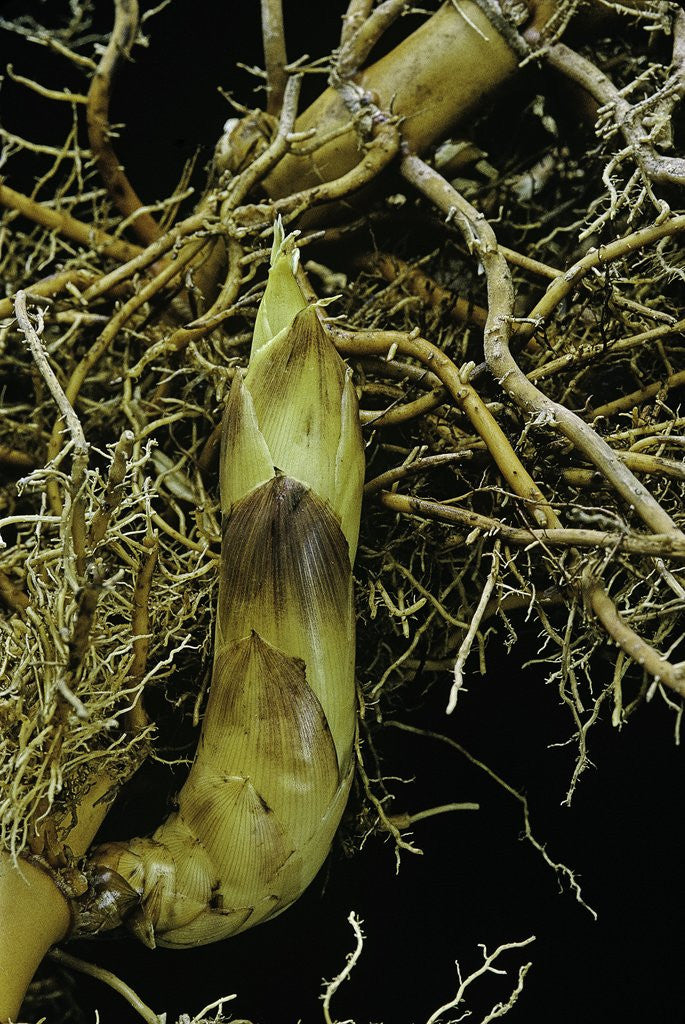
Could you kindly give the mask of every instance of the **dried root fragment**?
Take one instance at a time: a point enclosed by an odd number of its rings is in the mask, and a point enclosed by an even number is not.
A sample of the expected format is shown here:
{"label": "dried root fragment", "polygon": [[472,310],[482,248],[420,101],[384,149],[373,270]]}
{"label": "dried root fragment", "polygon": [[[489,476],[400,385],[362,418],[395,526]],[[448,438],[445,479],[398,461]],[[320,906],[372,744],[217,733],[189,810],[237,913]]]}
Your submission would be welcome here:
{"label": "dried root fragment", "polygon": [[88,96],[87,115],[88,133],[93,157],[109,193],[124,216],[131,217],[134,231],[145,245],[153,241],[162,233],[153,217],[142,207],[142,203],[126,177],[111,143],[111,131],[109,113],[111,83],[122,54],[130,59],[130,52],[137,33],[139,16],[137,0],[115,0],[115,20],[110,39],[92,79]]}

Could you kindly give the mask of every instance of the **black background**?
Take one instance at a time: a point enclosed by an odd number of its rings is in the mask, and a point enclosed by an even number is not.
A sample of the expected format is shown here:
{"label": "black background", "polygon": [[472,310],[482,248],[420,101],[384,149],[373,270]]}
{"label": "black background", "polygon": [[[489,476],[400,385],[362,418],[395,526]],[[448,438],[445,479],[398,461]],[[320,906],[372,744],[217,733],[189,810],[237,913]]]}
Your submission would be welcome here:
{"label": "black background", "polygon": [[[192,1014],[221,994],[239,993],[225,1010],[263,1024],[321,1021],[321,980],[337,974],[354,942],[346,917],[352,909],[363,919],[366,942],[360,963],[333,1000],[334,1016],[364,1024],[420,1024],[457,989],[456,959],[465,975],[480,965],[479,946],[538,936],[529,948],[504,955],[507,978],[492,975],[473,986],[474,1022],[512,988],[519,962],[533,960],[523,996],[508,1018],[513,1024],[534,1021],[595,1024],[635,1021],[681,1024],[685,1019],[685,972],[683,968],[683,783],[681,751],[673,744],[673,719],[659,698],[641,710],[619,734],[603,716],[591,735],[592,766],[584,773],[571,808],[561,806],[573,765],[574,745],[547,748],[568,738],[572,725],[540,668],[521,668],[531,651],[524,640],[507,656],[493,639],[487,677],[472,674],[454,717],[443,716],[450,678],[439,679],[411,721],[447,732],[529,796],[533,829],[550,854],[578,871],[585,899],[600,915],[596,922],[523,839],[521,806],[452,750],[428,740],[388,730],[380,742],[387,772],[417,780],[398,787],[397,811],[457,800],[480,802],[480,812],[444,815],[415,826],[423,857],[404,856],[397,876],[391,841],[370,837],[362,852],[348,860],[338,848],[304,898],[278,919],[226,942],[190,951],[148,950],[132,942],[107,940],[70,946],[74,953],[117,971],[157,1012]],[[179,178],[183,163],[199,146],[197,183],[225,119],[234,114],[216,88],[221,83],[249,106],[259,101],[254,78],[235,68],[236,62],[260,63],[259,4],[218,4],[176,0],[145,27],[152,41],[118,77],[111,118],[126,123],[116,148],[143,200],[168,194]],[[289,55],[324,55],[335,45],[342,5],[286,3]],[[50,105],[5,81],[1,98],[3,123],[35,139],[62,136]],[[53,85],[79,87],[49,55],[2,32],[0,45],[18,70]],[[91,1021],[98,1006],[101,1024],[126,1024],[140,1018],[117,996],[89,978],[77,976],[72,991]],[[31,11],[45,20],[57,16],[57,4],[15,3],[0,6],[5,17]],[[97,27],[108,26],[109,4],[95,4]],[[20,163],[9,175],[6,183],[22,188]],[[321,79],[311,79],[305,95],[316,94]]]}

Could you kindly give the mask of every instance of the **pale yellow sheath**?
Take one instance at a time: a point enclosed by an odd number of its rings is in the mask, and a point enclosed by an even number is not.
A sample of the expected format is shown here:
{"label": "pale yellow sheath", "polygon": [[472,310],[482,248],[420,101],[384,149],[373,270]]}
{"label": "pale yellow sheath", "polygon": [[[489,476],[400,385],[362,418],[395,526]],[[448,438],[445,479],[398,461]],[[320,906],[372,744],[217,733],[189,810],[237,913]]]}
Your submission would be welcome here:
{"label": "pale yellow sheath", "polygon": [[314,307],[307,307],[292,272],[299,253],[277,224],[268,285],[259,310],[247,374],[237,373],[225,408],[220,475],[223,532],[213,677],[199,744],[190,774],[178,797],[178,809],[149,837],[99,847],[90,859],[97,891],[76,925],[79,935],[125,922],[146,944],[182,947],[218,941],[281,912],[303,892],[325,859],[345,805],[353,773],[352,754],[355,730],[354,621],[351,568],[357,545],[364,467],[356,394],[349,375]]}

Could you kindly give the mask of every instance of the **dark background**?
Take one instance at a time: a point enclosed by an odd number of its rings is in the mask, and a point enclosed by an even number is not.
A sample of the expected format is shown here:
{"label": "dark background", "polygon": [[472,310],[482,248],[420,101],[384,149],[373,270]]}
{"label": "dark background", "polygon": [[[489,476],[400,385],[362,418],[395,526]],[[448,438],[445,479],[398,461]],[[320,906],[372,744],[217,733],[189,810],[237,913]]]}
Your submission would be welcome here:
{"label": "dark background", "polygon": [[[337,846],[315,883],[296,905],[275,921],[220,944],[187,951],[148,950],[131,941],[75,942],[70,950],[117,972],[158,1012],[167,1011],[169,1023],[182,1011],[193,1013],[222,994],[239,993],[225,1011],[263,1024],[321,1021],[321,979],[337,975],[354,940],[346,918],[352,909],[363,919],[367,938],[360,963],[333,1000],[333,1016],[363,1024],[419,1024],[457,991],[456,959],[465,975],[480,965],[478,942],[489,946],[537,935],[536,943],[502,958],[508,977],[492,975],[475,984],[468,1002],[475,1022],[512,989],[519,963],[533,959],[523,995],[509,1017],[510,1022],[553,1021],[557,1024],[644,1021],[672,1024],[685,1022],[682,877],[683,845],[682,752],[673,743],[673,718],[659,698],[642,709],[621,732],[610,727],[608,707],[590,737],[592,766],[584,773],[571,808],[561,806],[574,763],[575,745],[547,747],[567,740],[572,727],[541,667],[521,668],[533,651],[524,639],[508,656],[493,638],[487,677],[469,675],[468,690],[451,720],[443,716],[450,678],[437,680],[411,721],[447,732],[528,796],[534,832],[553,858],[571,866],[581,878],[584,898],[600,915],[596,923],[522,836],[521,806],[454,751],[425,739],[389,730],[378,740],[386,773],[417,780],[398,787],[396,810],[414,810],[448,801],[478,801],[481,811],[439,816],[416,826],[415,838],[424,856],[404,855],[396,876],[392,843],[374,835],[352,859]],[[254,78],[234,66],[260,63],[259,4],[216,4],[177,0],[145,26],[151,42],[118,77],[111,118],[126,123],[116,148],[143,200],[165,195],[177,184],[184,161],[199,148],[197,186],[223,122],[234,113],[215,87],[229,88],[246,106],[261,102]],[[342,5],[287,3],[289,55],[323,56],[335,45]],[[3,124],[34,139],[63,138],[63,126],[53,120],[53,106],[5,81],[0,99]],[[54,87],[86,88],[49,54],[3,32],[0,37],[4,61]],[[71,992],[91,1021],[97,1006],[102,1024],[127,1024],[140,1019],[120,998],[89,978],[75,976]],[[59,20],[61,3],[0,4],[3,17],[32,12],[44,21]],[[96,26],[105,31],[110,15],[108,3],[95,4]],[[22,188],[20,161],[11,164],[7,183]],[[308,80],[304,99],[318,92],[321,78]],[[141,799],[152,779],[137,782]]]}

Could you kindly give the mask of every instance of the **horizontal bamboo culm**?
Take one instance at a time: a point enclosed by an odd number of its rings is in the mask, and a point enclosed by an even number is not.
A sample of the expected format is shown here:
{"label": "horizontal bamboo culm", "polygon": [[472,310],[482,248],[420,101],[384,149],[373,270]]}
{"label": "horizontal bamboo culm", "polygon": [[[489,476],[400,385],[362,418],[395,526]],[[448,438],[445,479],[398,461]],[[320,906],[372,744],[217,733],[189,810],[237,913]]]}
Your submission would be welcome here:
{"label": "horizontal bamboo culm", "polygon": [[90,934],[125,923],[147,946],[193,946],[223,939],[281,912],[301,894],[324,862],[345,806],[353,772],[352,752],[356,725],[354,670],[354,615],[351,571],[357,545],[364,470],[364,460],[356,394],[349,371],[337,353],[315,306],[307,306],[294,275],[299,254],[292,236],[285,238],[277,223],[267,288],[258,312],[247,372],[237,373],[225,407],[220,472],[223,537],[212,683],[196,755],[188,778],[178,795],[177,808],[151,836],[96,847],[89,860],[90,892],[77,908],[76,934]]}

